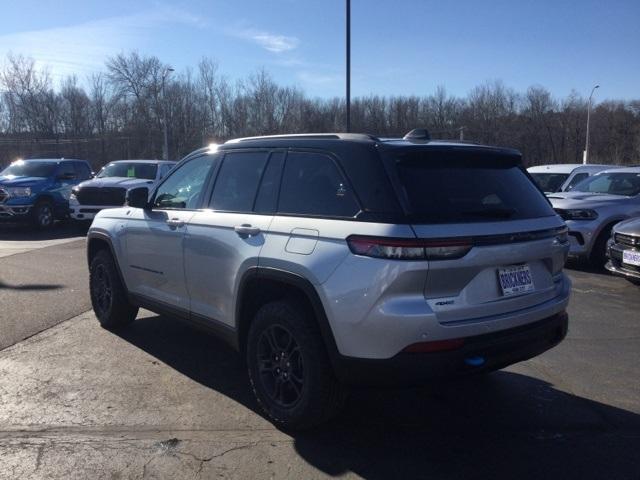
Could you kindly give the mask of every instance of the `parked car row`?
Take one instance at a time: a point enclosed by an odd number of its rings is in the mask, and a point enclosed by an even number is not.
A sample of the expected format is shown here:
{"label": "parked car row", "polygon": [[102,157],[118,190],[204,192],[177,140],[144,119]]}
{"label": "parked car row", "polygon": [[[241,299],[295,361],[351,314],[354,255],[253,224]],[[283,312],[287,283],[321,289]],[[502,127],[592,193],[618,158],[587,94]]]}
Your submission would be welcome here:
{"label": "parked car row", "polygon": [[62,159],[29,159],[16,161],[0,172],[0,221],[21,222],[30,222],[39,229],[51,228],[55,220],[62,220],[69,216],[75,220],[91,220],[97,212],[104,208],[115,207],[124,205],[126,191],[130,188],[144,184],[151,187],[169,172],[176,162],[149,160],[132,160],[111,162],[101,169],[95,178],[87,161],[61,158]]}
{"label": "parked car row", "polygon": [[[546,193],[556,212],[564,219],[569,231],[570,248],[569,256],[579,261],[586,261],[599,268],[605,267],[610,271],[632,279],[636,278],[638,264],[632,251],[639,245],[619,243],[616,239],[634,235],[634,222],[619,223],[640,216],[640,167],[618,167],[598,165],[552,165],[532,167],[528,170],[540,188]],[[552,176],[561,174],[566,175],[562,184]],[[582,179],[576,183],[572,181],[579,175],[583,175]],[[624,258],[622,254],[623,250],[629,250]]]}

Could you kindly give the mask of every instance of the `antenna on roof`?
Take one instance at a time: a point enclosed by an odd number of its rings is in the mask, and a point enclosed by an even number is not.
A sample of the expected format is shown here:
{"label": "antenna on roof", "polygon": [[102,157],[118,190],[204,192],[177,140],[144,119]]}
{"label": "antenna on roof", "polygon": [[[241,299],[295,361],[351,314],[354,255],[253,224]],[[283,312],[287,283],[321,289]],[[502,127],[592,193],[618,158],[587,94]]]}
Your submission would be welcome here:
{"label": "antenna on roof", "polygon": [[403,138],[404,140],[413,141],[430,141],[431,137],[429,131],[425,128],[416,128],[407,133]]}

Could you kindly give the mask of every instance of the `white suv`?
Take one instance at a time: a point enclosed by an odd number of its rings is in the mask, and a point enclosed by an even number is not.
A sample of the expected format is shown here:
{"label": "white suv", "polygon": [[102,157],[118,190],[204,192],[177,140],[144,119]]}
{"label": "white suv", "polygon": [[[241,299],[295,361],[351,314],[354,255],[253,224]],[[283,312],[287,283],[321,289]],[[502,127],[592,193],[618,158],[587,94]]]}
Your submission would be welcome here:
{"label": "white suv", "polygon": [[88,234],[91,300],[98,320],[106,328],[123,327],[135,319],[139,306],[208,327],[245,355],[252,388],[264,412],[276,423],[291,428],[309,427],[330,418],[339,409],[347,385],[420,384],[441,377],[492,371],[534,356],[558,344],[566,335],[570,282],[562,270],[568,253],[567,228],[523,170],[518,151],[475,145],[430,141],[424,131],[414,132],[403,139],[386,141],[362,134],[331,134],[248,138],[200,150],[186,157],[152,193],[143,187],[128,191],[128,206],[98,213]]}

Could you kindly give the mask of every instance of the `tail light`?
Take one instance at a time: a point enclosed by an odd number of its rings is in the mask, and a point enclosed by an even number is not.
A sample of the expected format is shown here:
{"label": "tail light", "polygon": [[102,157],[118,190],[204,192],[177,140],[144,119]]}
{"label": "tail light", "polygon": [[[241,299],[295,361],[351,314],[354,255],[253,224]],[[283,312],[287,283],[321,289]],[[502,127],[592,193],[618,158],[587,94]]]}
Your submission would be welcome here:
{"label": "tail light", "polygon": [[347,238],[347,242],[353,254],[377,258],[407,260],[439,260],[460,258],[467,254],[472,248],[471,240],[467,238],[433,239],[403,239],[352,235]]}

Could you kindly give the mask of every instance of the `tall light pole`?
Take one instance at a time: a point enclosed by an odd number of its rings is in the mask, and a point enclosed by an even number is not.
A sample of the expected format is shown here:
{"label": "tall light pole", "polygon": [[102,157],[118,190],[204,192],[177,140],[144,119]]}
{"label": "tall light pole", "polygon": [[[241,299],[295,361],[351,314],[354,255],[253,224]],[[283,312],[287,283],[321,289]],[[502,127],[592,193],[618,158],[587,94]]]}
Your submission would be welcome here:
{"label": "tall light pole", "polygon": [[350,99],[351,95],[350,88],[351,64],[351,53],[350,49],[351,39],[351,0],[346,0],[346,133],[351,131]]}
{"label": "tall light pole", "polygon": [[168,132],[167,111],[167,107],[165,91],[165,87],[166,79],[169,74],[175,70],[171,66],[164,69],[162,77],[162,83],[161,87],[162,91],[163,113],[163,132],[164,136],[163,149],[163,159],[168,160],[169,151],[168,146]]}
{"label": "tall light pole", "polygon": [[583,164],[588,164],[588,157],[590,138],[589,139],[590,119],[590,114],[592,102],[592,98],[595,91],[597,89],[600,87],[598,83],[592,89],[590,96],[589,96],[587,117],[586,138],[585,147],[583,159]]}

